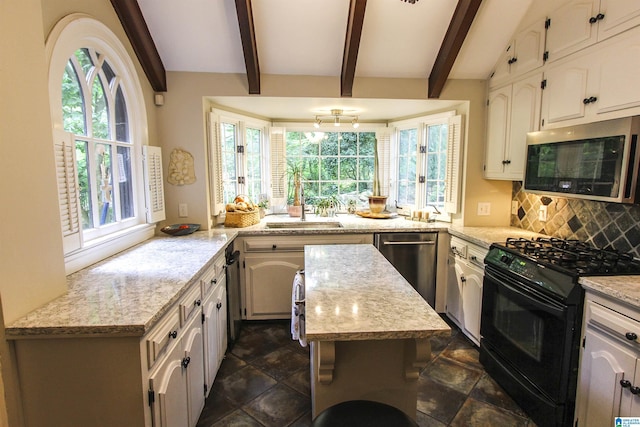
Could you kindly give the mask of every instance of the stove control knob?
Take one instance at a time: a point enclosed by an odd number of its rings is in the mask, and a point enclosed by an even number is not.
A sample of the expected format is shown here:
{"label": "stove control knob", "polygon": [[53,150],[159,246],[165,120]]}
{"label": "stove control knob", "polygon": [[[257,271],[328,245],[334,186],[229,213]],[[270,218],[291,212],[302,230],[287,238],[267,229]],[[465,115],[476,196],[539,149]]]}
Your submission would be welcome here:
{"label": "stove control knob", "polygon": [[513,258],[508,256],[509,255],[503,254],[500,258],[501,262],[507,265],[510,265],[513,260]]}

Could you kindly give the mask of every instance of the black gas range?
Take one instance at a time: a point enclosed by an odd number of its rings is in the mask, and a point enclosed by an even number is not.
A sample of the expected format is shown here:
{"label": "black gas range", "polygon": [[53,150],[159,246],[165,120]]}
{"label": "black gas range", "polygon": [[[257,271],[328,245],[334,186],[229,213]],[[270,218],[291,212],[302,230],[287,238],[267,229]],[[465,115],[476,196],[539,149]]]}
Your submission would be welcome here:
{"label": "black gas range", "polygon": [[610,249],[598,249],[580,241],[551,238],[524,239],[512,238],[503,243],[492,244],[485,260],[485,272],[482,303],[480,360],[493,377],[540,427],[573,425],[578,369],[579,352],[584,292],[578,281],[581,276],[640,274],[640,262],[629,255]]}

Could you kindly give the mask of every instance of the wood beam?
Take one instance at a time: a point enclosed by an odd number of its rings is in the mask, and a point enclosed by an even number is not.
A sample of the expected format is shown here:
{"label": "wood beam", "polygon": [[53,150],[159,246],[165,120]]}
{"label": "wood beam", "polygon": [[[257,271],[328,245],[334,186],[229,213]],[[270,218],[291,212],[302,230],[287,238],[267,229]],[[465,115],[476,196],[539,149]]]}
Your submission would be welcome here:
{"label": "wood beam", "polygon": [[260,94],[260,72],[252,11],[251,0],[235,0],[237,14],[240,33],[243,49],[248,85],[248,90],[249,94]]}
{"label": "wood beam", "polygon": [[159,92],[167,92],[166,75],[166,71],[139,6],[137,0],[111,0],[111,3],[126,33],[140,63],[154,91]]}
{"label": "wood beam", "polygon": [[350,0],[349,11],[345,41],[341,75],[341,97],[351,97],[360,42],[367,0]]}
{"label": "wood beam", "polygon": [[429,77],[428,98],[439,98],[446,81],[477,12],[482,0],[459,0],[455,11]]}

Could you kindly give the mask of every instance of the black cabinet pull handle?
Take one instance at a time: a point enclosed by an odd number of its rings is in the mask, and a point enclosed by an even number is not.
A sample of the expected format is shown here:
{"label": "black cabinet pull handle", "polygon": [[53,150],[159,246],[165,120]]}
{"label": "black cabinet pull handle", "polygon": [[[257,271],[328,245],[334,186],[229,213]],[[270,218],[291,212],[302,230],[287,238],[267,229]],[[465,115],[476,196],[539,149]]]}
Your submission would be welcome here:
{"label": "black cabinet pull handle", "polygon": [[201,306],[201,301],[202,300],[198,299],[194,301],[194,306]]}
{"label": "black cabinet pull handle", "polygon": [[220,303],[219,301],[216,305],[216,307],[219,311],[221,309],[222,305],[221,301]]}
{"label": "black cabinet pull handle", "polygon": [[169,333],[169,337],[173,338],[174,340],[177,336],[177,330],[175,330],[170,332]]}
{"label": "black cabinet pull handle", "polygon": [[461,280],[461,282],[465,283],[466,281],[466,277],[462,276],[460,280]]}
{"label": "black cabinet pull handle", "polygon": [[636,333],[632,332],[627,332],[625,335],[626,338],[631,341],[635,341],[638,337]]}
{"label": "black cabinet pull handle", "polygon": [[183,357],[182,364],[183,368],[187,368],[190,362],[190,357],[185,357],[184,359]]}
{"label": "black cabinet pull handle", "polygon": [[217,282],[217,278],[215,278],[211,280],[211,284],[216,284]]}
{"label": "black cabinet pull handle", "polygon": [[630,388],[630,392],[635,395],[636,395],[640,394],[640,387],[631,386]]}
{"label": "black cabinet pull handle", "polygon": [[630,381],[626,380],[620,380],[620,384],[622,387],[623,388],[630,388],[631,386],[631,385]]}

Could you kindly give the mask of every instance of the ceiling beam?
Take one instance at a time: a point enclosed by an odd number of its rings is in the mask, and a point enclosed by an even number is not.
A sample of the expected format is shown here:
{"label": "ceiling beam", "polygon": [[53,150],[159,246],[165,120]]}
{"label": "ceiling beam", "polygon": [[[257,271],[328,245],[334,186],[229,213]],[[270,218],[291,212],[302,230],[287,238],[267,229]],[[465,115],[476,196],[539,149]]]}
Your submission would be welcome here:
{"label": "ceiling beam", "polygon": [[459,0],[446,34],[429,76],[428,98],[439,98],[446,81],[477,12],[482,0]]}
{"label": "ceiling beam", "polygon": [[351,97],[359,48],[361,37],[367,0],[350,0],[349,11],[346,34],[341,75],[341,97]]}
{"label": "ceiling beam", "polygon": [[251,0],[235,0],[237,14],[240,33],[244,56],[246,71],[248,82],[248,90],[249,94],[260,94],[260,73],[257,50],[252,10]]}
{"label": "ceiling beam", "polygon": [[111,0],[111,3],[126,33],[140,63],[154,91],[159,92],[167,92],[166,75],[166,71],[139,6],[137,0]]}

